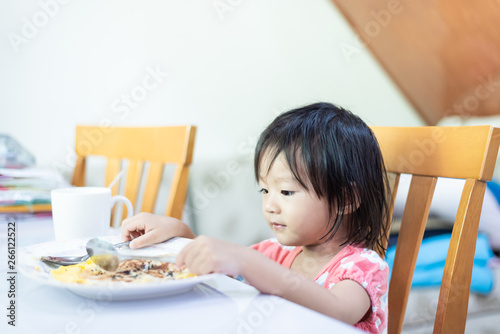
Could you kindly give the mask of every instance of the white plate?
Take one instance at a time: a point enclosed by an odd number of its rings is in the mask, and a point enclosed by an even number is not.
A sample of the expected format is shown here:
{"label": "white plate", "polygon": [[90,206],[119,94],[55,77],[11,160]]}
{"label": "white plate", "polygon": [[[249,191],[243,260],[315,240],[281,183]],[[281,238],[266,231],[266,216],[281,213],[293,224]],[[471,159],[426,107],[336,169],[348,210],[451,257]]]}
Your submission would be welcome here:
{"label": "white plate", "polygon": [[[90,284],[67,283],[56,280],[50,275],[50,267],[39,260],[41,256],[59,256],[82,255],[86,253],[85,245],[89,238],[43,243],[19,249],[19,269],[22,274],[48,285],[68,289],[74,293],[87,298],[102,300],[124,300],[149,298],[181,293],[192,289],[195,285],[215,276],[213,275],[204,275],[178,280],[172,280],[160,282],[140,283],[110,282],[97,282]],[[142,249],[134,250],[123,248],[119,250],[120,253],[141,256],[159,256],[176,255],[191,239],[175,238],[166,242]],[[101,238],[117,243],[121,241],[119,236],[107,236]]]}

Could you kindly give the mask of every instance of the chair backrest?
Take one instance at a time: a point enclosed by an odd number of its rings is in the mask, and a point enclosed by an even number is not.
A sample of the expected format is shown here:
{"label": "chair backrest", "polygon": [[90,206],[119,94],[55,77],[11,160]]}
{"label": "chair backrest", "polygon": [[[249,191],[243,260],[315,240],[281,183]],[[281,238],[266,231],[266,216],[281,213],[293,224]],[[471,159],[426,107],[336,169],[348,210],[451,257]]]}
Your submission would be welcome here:
{"label": "chair backrest", "polygon": [[[76,126],[76,149],[77,159],[72,182],[74,186],[85,186],[85,180],[86,158],[91,155],[108,157],[105,175],[105,182],[108,186],[116,175],[120,172],[123,158],[128,160],[128,165],[124,195],[135,205],[138,197],[145,162],[149,163],[141,210],[143,212],[153,212],[165,164],[175,164],[176,168],[173,177],[165,215],[181,219],[186,198],[189,170],[192,159],[196,130],[196,126],[186,126],[156,127],[116,127]],[[112,195],[118,194],[118,183],[112,189]]]}
{"label": "chair backrest", "polygon": [[397,190],[400,174],[412,174],[412,179],[404,210],[398,238],[388,297],[389,314],[388,325],[388,333],[401,333],[407,302],[418,253],[428,216],[433,194],[438,177],[466,179],[454,224],[441,285],[434,326],[434,333],[463,333],[465,329],[472,270],[479,221],[486,184],[492,178],[500,142],[500,129],[489,126],[468,126],[466,127],[371,127],[379,142],[388,172],[395,174],[392,197],[391,216]]}

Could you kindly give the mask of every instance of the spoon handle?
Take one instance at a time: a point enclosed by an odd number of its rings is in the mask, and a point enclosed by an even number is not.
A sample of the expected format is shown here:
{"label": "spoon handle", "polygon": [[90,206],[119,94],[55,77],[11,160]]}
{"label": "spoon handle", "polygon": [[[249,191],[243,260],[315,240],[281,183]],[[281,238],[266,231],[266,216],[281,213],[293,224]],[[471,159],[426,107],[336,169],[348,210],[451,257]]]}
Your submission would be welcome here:
{"label": "spoon handle", "polygon": [[118,243],[113,245],[114,248],[119,248],[123,246],[126,246],[130,244],[131,240],[129,240],[124,242]]}

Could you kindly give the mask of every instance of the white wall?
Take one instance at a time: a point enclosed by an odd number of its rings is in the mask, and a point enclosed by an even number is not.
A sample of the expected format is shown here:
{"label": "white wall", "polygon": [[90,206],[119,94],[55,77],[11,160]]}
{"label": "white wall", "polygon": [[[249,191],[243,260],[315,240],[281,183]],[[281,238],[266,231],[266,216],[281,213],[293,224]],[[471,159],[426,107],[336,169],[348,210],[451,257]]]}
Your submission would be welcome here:
{"label": "white wall", "polygon": [[[39,1],[3,1],[0,5],[0,90],[0,133],[9,133],[36,155],[38,166],[58,169],[70,178],[73,163],[74,129],[76,124],[98,124],[105,122],[118,126],[134,126],[194,124],[199,127],[190,184],[190,213],[185,219],[196,223],[200,232],[246,244],[253,242],[269,234],[260,210],[260,199],[252,172],[252,147],[260,132],[277,114],[290,108],[318,101],[334,102],[350,109],[372,125],[422,125],[421,121],[365,48],[361,45],[344,19],[329,0],[271,0],[111,1],[41,0]],[[124,95],[135,95],[136,101],[127,106]],[[239,167],[229,175],[228,162]],[[155,81],[149,77],[151,72],[157,72]],[[144,79],[150,91],[142,89]]]}

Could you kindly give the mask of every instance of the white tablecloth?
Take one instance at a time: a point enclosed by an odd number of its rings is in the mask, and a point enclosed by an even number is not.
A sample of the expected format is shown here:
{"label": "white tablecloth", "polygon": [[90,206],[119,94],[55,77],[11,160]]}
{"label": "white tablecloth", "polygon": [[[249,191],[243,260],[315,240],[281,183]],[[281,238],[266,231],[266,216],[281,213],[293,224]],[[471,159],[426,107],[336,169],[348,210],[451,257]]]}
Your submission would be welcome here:
{"label": "white tablecloth", "polygon": [[93,300],[78,296],[65,289],[48,286],[17,273],[16,278],[16,327],[9,325],[7,306],[11,299],[7,296],[9,288],[7,280],[9,271],[7,265],[7,219],[16,222],[17,248],[54,240],[52,221],[50,217],[16,221],[15,217],[8,219],[4,216],[0,222],[1,253],[0,257],[1,285],[0,292],[2,296],[1,333],[185,333],[240,333],[244,334],[257,333],[360,333],[356,329],[333,319],[275,296],[261,294],[252,287],[222,275],[197,285],[188,292],[163,297],[124,301],[107,301]]}

